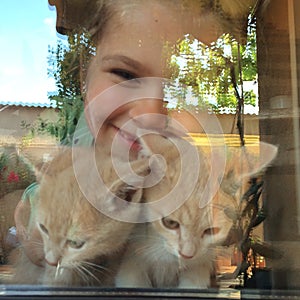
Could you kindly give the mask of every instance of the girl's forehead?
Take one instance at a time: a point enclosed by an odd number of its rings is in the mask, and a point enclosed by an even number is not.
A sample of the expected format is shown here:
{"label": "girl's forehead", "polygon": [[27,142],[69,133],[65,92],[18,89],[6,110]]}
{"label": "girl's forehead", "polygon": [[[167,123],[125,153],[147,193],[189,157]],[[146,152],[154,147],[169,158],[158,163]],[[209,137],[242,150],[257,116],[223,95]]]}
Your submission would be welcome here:
{"label": "girl's forehead", "polygon": [[[190,5],[184,7],[180,5],[181,1],[129,1],[130,5],[118,5],[114,15],[108,23],[103,35],[125,35],[129,38],[134,34],[139,34],[139,40],[148,37],[156,40],[160,40],[174,44],[188,34],[205,43],[210,43],[218,38],[223,33],[219,21],[215,15],[205,13],[201,11],[200,6]],[[195,1],[190,1],[186,3],[192,3]]]}
{"label": "girl's forehead", "polygon": [[160,5],[153,4],[153,6],[139,5],[135,6],[130,10],[124,8],[124,10],[120,9],[111,20],[107,25],[107,29],[105,33],[104,32],[104,37],[109,34],[118,35],[124,34],[129,37],[138,33],[140,38],[144,37],[151,36],[170,38],[170,36],[176,34],[180,34],[182,30],[180,30],[181,25],[180,23],[174,14],[167,14],[164,7]]}

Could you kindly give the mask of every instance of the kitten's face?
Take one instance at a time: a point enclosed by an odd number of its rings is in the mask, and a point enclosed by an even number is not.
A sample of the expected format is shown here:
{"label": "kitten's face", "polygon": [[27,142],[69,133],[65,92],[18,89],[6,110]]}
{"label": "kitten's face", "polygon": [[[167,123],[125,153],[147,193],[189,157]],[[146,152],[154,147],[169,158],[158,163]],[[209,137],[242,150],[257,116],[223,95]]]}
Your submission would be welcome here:
{"label": "kitten's face", "polygon": [[[55,177],[47,179],[47,185],[41,185],[40,192],[40,200],[37,209],[37,224],[43,238],[46,263],[55,266],[60,262],[61,267],[71,267],[75,264],[88,260],[93,260],[96,256],[108,255],[119,249],[125,241],[127,236],[131,230],[132,224],[120,222],[112,219],[104,215],[94,208],[83,196],[75,183],[71,182],[69,175],[67,170]],[[63,179],[63,186],[60,190],[59,188]],[[52,190],[49,186],[55,187]]]}
{"label": "kitten's face", "polygon": [[211,250],[214,246],[221,245],[226,238],[233,222],[224,214],[224,203],[222,206],[217,204],[217,203],[227,202],[229,196],[220,191],[219,191],[211,203],[203,208],[199,208],[199,202],[198,197],[194,194],[178,209],[170,215],[159,220],[153,223],[154,228],[163,238],[164,248],[169,252],[182,259],[197,259],[209,255]]}
{"label": "kitten's face", "polygon": [[[226,156],[226,164],[218,169],[218,159],[214,161],[203,153],[199,147],[200,171],[197,181],[196,187],[186,202],[167,217],[163,217],[164,212],[164,208],[155,209],[154,213],[162,215],[160,220],[152,223],[153,229],[163,237],[163,243],[166,250],[181,258],[190,259],[201,257],[207,257],[207,254],[211,253],[210,249],[217,245],[221,245],[227,237],[233,222],[225,213],[226,210],[236,211],[237,202],[234,197],[243,184],[245,178],[260,171],[268,165],[274,158],[277,152],[277,148],[269,144],[259,143],[259,152],[256,147],[227,149]],[[156,200],[169,193],[177,185],[178,173],[181,169],[179,160],[176,156],[169,159],[170,168],[161,182],[157,185],[146,190],[144,194],[146,201],[150,202]],[[212,181],[209,185],[217,190],[215,195],[211,201],[209,196],[205,202],[207,205],[202,208],[199,207],[201,198],[205,199],[210,194],[204,193],[204,187],[207,182],[213,163],[216,169],[214,177]],[[184,198],[189,190],[182,183],[180,195],[174,195],[179,198]],[[184,179],[187,184],[195,174],[188,174]],[[220,151],[220,163],[224,155]],[[170,203],[176,199],[168,199]],[[223,168],[225,169],[223,178]]]}
{"label": "kitten's face", "polygon": [[[124,244],[133,227],[133,223],[119,221],[106,216],[95,208],[84,196],[80,190],[73,171],[72,164],[65,167],[59,166],[57,171],[54,166],[43,178],[40,184],[40,197],[36,209],[36,222],[43,238],[45,261],[49,266],[58,267],[62,269],[78,269],[91,266],[91,262],[110,256],[122,250]],[[112,193],[129,202],[129,195],[133,202],[138,202],[141,197],[141,190],[132,190],[122,182],[113,178],[108,179],[113,187]],[[111,195],[105,194],[97,196],[108,205],[114,203]]]}

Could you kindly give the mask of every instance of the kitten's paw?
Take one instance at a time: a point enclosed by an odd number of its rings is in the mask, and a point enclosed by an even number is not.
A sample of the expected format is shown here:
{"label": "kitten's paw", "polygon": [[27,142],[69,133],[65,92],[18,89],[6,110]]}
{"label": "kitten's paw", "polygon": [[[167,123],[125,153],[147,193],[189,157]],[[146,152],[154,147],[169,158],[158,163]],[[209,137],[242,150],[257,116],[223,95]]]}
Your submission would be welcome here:
{"label": "kitten's paw", "polygon": [[115,279],[115,285],[116,287],[131,288],[144,288],[151,287],[151,285],[150,281],[145,278],[145,276],[138,274],[134,274],[131,272],[126,273],[128,274],[118,274]]}
{"label": "kitten's paw", "polygon": [[194,274],[193,276],[185,277],[180,278],[178,288],[191,289],[205,289],[209,288],[210,284],[210,280],[209,276],[202,276],[198,274]]}
{"label": "kitten's paw", "polygon": [[181,282],[178,286],[178,288],[187,289],[207,289],[208,287],[208,285],[204,283],[200,283],[186,282]]}

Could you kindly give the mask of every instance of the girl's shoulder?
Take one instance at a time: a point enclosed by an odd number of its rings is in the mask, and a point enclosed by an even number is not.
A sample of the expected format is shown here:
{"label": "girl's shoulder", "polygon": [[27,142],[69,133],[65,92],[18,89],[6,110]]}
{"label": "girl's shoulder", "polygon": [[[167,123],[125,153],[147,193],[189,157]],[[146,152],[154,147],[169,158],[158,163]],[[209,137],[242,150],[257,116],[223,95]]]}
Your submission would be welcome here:
{"label": "girl's shoulder", "polygon": [[39,183],[38,182],[34,182],[28,186],[25,190],[22,196],[21,200],[24,201],[28,201],[29,199],[30,203],[34,197],[35,198],[36,193],[39,187]]}

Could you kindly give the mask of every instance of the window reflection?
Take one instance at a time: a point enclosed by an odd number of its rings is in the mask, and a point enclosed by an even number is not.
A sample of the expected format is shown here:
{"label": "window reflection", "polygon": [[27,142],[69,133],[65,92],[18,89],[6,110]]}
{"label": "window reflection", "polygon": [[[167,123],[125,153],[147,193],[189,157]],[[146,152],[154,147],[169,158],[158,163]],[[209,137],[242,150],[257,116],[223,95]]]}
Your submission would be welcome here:
{"label": "window reflection", "polygon": [[[76,5],[66,0],[50,2],[57,7],[57,30],[68,36],[68,40],[50,51],[49,66],[57,84],[57,93],[50,96],[52,106],[36,107],[1,104],[0,199],[0,284],[24,284],[70,287],[100,287],[135,288],[171,289],[175,293],[181,288],[202,292],[204,288],[225,297],[241,297],[242,291],[248,289],[286,292],[299,289],[298,257],[300,185],[298,67],[300,27],[298,23],[300,4],[295,0],[248,1],[245,11],[237,1],[231,6],[221,0],[212,5],[203,0],[199,6],[192,1],[180,10],[173,3],[148,5],[131,1],[118,7],[109,2],[102,7],[89,9],[89,15],[101,14],[112,8],[111,18],[119,23],[119,31],[130,32],[129,38],[119,33],[112,35],[109,21],[90,18],[90,23],[76,14],[64,23],[63,19],[67,11],[76,11]],[[26,275],[15,276],[20,265],[37,273],[29,281]],[[181,171],[185,180],[178,192],[168,196],[180,178]],[[146,186],[157,174],[163,180],[152,187]],[[149,18],[142,22],[136,13],[140,8]],[[95,187],[99,175],[108,189]],[[198,29],[195,23],[180,22],[184,19],[199,20]],[[140,87],[151,82],[151,93]],[[165,199],[165,206],[156,205],[155,200]],[[124,159],[137,174],[132,174],[124,163]],[[99,174],[93,172],[93,162],[100,169]],[[197,151],[197,163],[189,161]],[[93,160],[94,153],[101,155],[102,160]],[[74,155],[72,148],[85,150]],[[16,129],[17,134],[10,136],[10,129]],[[74,156],[79,161],[73,170]],[[138,222],[124,222],[127,217]],[[81,262],[76,257],[83,251]],[[190,167],[185,174],[184,163]],[[108,54],[115,58],[106,61]],[[153,154],[164,156],[164,163],[158,156]],[[148,34],[142,35],[147,26]],[[119,105],[125,97],[127,102]]]}

